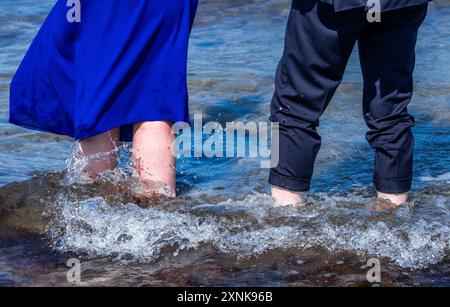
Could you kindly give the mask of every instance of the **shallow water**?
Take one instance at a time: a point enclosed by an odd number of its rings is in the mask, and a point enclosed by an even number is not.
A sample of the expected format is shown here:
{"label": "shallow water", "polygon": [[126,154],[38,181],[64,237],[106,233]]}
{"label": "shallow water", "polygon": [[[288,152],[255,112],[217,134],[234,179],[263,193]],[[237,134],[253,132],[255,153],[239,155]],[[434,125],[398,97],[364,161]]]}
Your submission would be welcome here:
{"label": "shallow water", "polygon": [[[380,258],[382,266],[382,285],[450,285],[450,141],[450,54],[450,1],[437,1],[431,5],[428,17],[421,31],[417,49],[416,90],[410,110],[416,117],[416,154],[414,196],[409,206],[394,210],[376,201],[371,185],[372,153],[364,138],[366,129],[361,114],[361,77],[356,51],[349,64],[344,81],[321,122],[320,130],[324,143],[317,161],[313,192],[303,208],[274,208],[267,194],[266,170],[260,169],[258,159],[229,158],[211,159],[182,158],[178,163],[179,199],[161,201],[150,204],[135,204],[129,192],[135,185],[127,176],[128,155],[124,152],[121,163],[126,171],[108,175],[102,182],[94,184],[68,184],[64,172],[73,142],[65,138],[18,128],[7,123],[9,82],[25,50],[54,1],[0,0],[0,162],[0,285],[67,285],[65,264],[68,258],[75,257],[82,260],[82,280],[84,285],[131,285],[135,286],[178,285],[288,285],[299,286],[322,285],[369,285],[365,276],[368,269],[365,265],[369,258]],[[200,7],[190,46],[189,79],[192,112],[202,112],[222,123],[232,120],[267,120],[268,108],[273,89],[273,74],[282,51],[284,31],[289,5],[287,0],[221,1],[200,1]]]}

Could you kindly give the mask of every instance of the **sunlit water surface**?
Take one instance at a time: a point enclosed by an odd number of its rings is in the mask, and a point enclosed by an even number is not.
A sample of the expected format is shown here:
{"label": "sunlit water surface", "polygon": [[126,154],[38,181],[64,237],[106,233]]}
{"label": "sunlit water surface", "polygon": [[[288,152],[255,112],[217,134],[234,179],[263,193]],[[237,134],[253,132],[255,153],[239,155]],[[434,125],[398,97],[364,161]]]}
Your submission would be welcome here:
{"label": "sunlit water surface", "polygon": [[[417,117],[414,195],[408,206],[394,210],[377,201],[371,185],[373,154],[364,137],[366,130],[361,114],[361,74],[356,50],[349,64],[344,81],[321,122],[320,130],[324,143],[318,158],[313,190],[305,206],[297,208],[275,208],[267,193],[267,171],[259,168],[259,159],[232,158],[206,159],[183,158],[178,162],[179,199],[137,205],[131,194],[135,183],[129,177],[129,153],[123,148],[121,162],[122,169],[107,175],[98,183],[82,184],[64,174],[74,144],[66,138],[19,128],[7,123],[9,82],[23,55],[54,1],[0,0],[0,285],[66,285],[67,259],[74,257],[82,260],[82,281],[84,285],[130,285],[134,286],[185,285],[290,285],[299,286],[322,285],[366,285],[367,260],[375,257],[381,260],[384,285],[450,285],[450,155],[450,54],[450,1],[434,2],[421,32],[417,49],[416,92],[409,111]],[[190,45],[189,77],[191,112],[207,114],[205,120],[215,120],[223,124],[235,120],[266,121],[273,88],[274,71],[282,51],[284,33],[289,4],[288,0],[218,1],[203,0],[200,6]]]}

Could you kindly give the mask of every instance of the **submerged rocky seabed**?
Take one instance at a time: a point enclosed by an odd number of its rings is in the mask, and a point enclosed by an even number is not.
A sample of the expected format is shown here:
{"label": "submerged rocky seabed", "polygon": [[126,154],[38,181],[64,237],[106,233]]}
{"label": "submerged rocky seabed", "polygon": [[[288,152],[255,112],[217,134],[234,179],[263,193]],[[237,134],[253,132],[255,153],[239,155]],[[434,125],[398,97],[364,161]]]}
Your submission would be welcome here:
{"label": "submerged rocky seabed", "polygon": [[[377,257],[381,260],[382,286],[450,285],[450,126],[450,72],[446,69],[450,63],[450,1],[437,1],[431,5],[429,15],[421,31],[417,50],[416,91],[410,110],[416,117],[416,176],[412,201],[405,207],[394,209],[377,201],[371,185],[372,153],[364,138],[366,128],[361,117],[361,78],[357,55],[351,58],[344,82],[323,118],[320,129],[324,143],[317,162],[314,189],[304,207],[275,208],[267,193],[267,171],[259,168],[258,159],[225,158],[215,159],[182,158],[178,163],[179,199],[163,199],[152,203],[136,203],[130,192],[135,184],[128,171],[129,155],[125,146],[122,151],[121,170],[108,174],[99,182],[82,184],[62,171],[67,167],[66,159],[70,154],[71,142],[65,138],[26,130],[7,124],[9,81],[26,48],[53,1],[0,0],[0,21],[5,25],[0,34],[0,285],[68,285],[66,261],[71,257],[82,260],[82,285],[165,286],[246,286],[314,286],[369,286],[366,277],[368,259]],[[191,40],[189,74],[192,113],[204,113],[205,118],[223,123],[234,120],[266,121],[273,84],[273,74],[282,50],[284,30],[289,4],[288,0],[238,1],[206,1],[201,2],[198,16]]]}

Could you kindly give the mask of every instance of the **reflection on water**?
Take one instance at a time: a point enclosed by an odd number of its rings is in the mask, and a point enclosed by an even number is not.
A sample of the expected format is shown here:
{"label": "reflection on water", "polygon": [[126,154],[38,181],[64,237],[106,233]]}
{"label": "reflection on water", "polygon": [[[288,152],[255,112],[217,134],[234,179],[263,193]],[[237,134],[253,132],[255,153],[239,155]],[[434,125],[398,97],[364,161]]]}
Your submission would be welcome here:
{"label": "reflection on water", "polygon": [[[381,258],[383,273],[383,285],[450,285],[450,194],[450,126],[450,89],[449,56],[450,40],[450,1],[435,1],[421,32],[417,50],[416,91],[410,110],[416,117],[416,167],[415,194],[409,206],[394,210],[376,201],[371,185],[372,153],[364,138],[365,128],[361,114],[361,78],[357,55],[352,57],[343,83],[321,122],[320,131],[325,141],[317,162],[314,190],[306,205],[298,208],[274,208],[267,194],[266,171],[260,169],[257,159],[182,159],[178,164],[179,199],[146,204],[136,203],[130,193],[135,183],[128,177],[129,153],[121,149],[123,170],[108,174],[101,182],[82,185],[75,180],[68,183],[64,170],[72,142],[65,138],[26,130],[7,124],[9,81],[34,34],[54,1],[0,0],[0,56],[0,186],[0,278],[0,285],[66,285],[66,260],[73,256],[83,261],[82,279],[85,285],[133,285],[137,286],[174,285],[367,285],[365,264],[370,257]],[[203,112],[209,119],[221,122],[238,119],[267,120],[268,108],[273,88],[273,75],[282,50],[284,31],[289,5],[287,0],[222,1],[206,0],[200,2],[200,8],[190,47],[189,77],[192,112]]]}

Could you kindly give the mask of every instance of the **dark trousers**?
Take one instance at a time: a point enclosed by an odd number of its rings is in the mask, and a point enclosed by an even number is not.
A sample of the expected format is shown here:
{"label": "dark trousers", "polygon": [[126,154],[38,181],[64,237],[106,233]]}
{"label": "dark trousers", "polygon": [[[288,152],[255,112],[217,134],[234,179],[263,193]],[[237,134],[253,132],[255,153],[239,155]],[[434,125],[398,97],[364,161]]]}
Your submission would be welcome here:
{"label": "dark trousers", "polygon": [[285,49],[276,74],[276,88],[271,107],[271,120],[280,123],[280,158],[278,166],[271,170],[269,181],[272,185],[294,191],[305,191],[309,190],[315,160],[321,144],[321,138],[316,130],[320,118],[333,96],[342,79],[345,68],[354,46],[358,42],[364,83],[363,104],[363,116],[369,128],[367,139],[375,152],[374,182],[377,190],[386,193],[402,193],[410,191],[413,173],[413,152],[414,142],[411,128],[414,124],[414,119],[407,111],[407,106],[411,99],[413,90],[413,73],[415,62],[415,48],[418,30],[426,15],[427,5],[415,6],[381,13],[381,23],[368,23],[364,7],[336,13],[331,5],[312,0],[294,0],[287,27]]}

